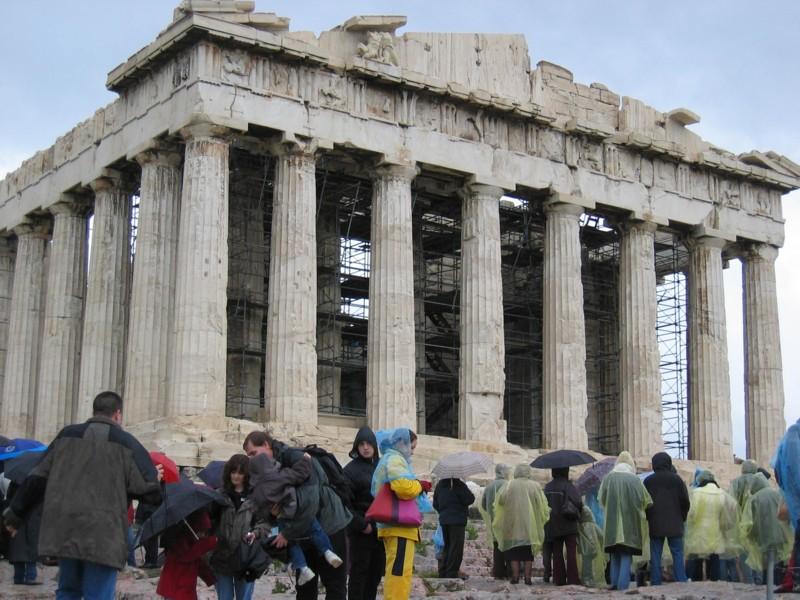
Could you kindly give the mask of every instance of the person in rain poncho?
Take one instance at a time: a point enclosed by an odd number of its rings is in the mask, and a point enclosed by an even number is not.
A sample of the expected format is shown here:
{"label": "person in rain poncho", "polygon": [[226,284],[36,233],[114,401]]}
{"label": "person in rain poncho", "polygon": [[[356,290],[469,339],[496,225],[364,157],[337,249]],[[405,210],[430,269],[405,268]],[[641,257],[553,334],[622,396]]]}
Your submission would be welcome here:
{"label": "person in rain poncho", "polygon": [[602,481],[598,495],[599,501],[604,510],[605,522],[603,541],[605,551],[611,554],[611,566],[610,573],[612,589],[626,590],[630,583],[631,565],[633,555],[641,555],[647,546],[648,532],[645,511],[652,503],[651,497],[636,474],[635,462],[626,450],[619,455],[615,467]]}
{"label": "person in rain poncho", "polygon": [[751,492],[741,516],[739,524],[740,539],[747,553],[747,563],[749,567],[758,571],[763,571],[767,565],[767,557],[770,550],[775,552],[775,562],[788,561],[792,545],[792,531],[789,524],[778,519],[778,510],[782,501],[781,493],[770,486],[765,478],[759,474],[751,486]]}
{"label": "person in rain poncho", "polygon": [[781,592],[789,591],[800,592],[800,549],[800,419],[794,424],[790,426],[779,444],[775,455],[772,461],[772,465],[775,471],[776,479],[781,489],[791,524],[795,532],[793,552],[794,565],[792,571],[792,583],[790,587],[788,581],[782,586]]}
{"label": "person in rain poncho", "polygon": [[488,484],[484,490],[481,502],[480,511],[486,523],[486,528],[488,540],[492,545],[493,549],[493,555],[492,576],[497,579],[505,579],[507,575],[506,563],[502,553],[499,549],[495,538],[492,531],[492,525],[494,517],[494,502],[497,494],[506,486],[511,475],[511,468],[507,465],[498,463],[495,467],[495,480]]}
{"label": "person in rain poncho", "polygon": [[514,479],[509,482],[496,494],[494,505],[493,531],[498,547],[511,567],[511,583],[518,584],[522,562],[526,585],[531,585],[533,554],[541,551],[544,538],[544,525],[549,519],[550,511],[546,498],[540,485],[532,479],[533,473],[529,464],[517,465],[514,471]]}
{"label": "person in rain poncho", "polygon": [[592,512],[588,506],[584,505],[581,511],[581,515],[578,527],[578,556],[580,572],[580,577],[582,584],[588,587],[602,587],[605,583],[606,556],[603,546],[603,532],[595,522]]}
{"label": "person in rain poncho", "polygon": [[[417,442],[417,436],[406,427],[377,432],[381,457],[374,471],[371,490],[373,497],[377,496],[382,486],[388,483],[396,496],[401,500],[416,500],[421,512],[429,512],[433,509],[422,491],[430,491],[430,482],[425,482],[425,486],[417,479],[411,468],[410,461]],[[386,561],[383,597],[387,600],[406,600],[410,594],[415,546],[420,540],[420,533],[418,527],[393,525],[378,523],[378,537],[384,542]]]}
{"label": "person in rain poncho", "polygon": [[686,555],[690,559],[687,563],[687,576],[696,582],[703,579],[703,562],[706,562],[706,578],[712,581],[720,580],[720,558],[731,552],[730,546],[735,536],[737,509],[735,500],[726,492],[719,487],[710,471],[702,470],[695,476],[697,486],[690,490],[690,508],[686,523],[685,546]]}
{"label": "person in rain poncho", "polygon": [[[733,497],[737,504],[737,521],[740,521],[742,513],[747,502],[752,493],[752,487],[754,482],[763,477],[758,470],[758,465],[754,460],[744,460],[741,466],[741,474],[732,481],[729,490],[729,494]],[[746,564],[747,554],[741,551],[738,557],[738,565],[741,572],[742,582],[751,584],[754,583],[754,574],[751,568]]]}

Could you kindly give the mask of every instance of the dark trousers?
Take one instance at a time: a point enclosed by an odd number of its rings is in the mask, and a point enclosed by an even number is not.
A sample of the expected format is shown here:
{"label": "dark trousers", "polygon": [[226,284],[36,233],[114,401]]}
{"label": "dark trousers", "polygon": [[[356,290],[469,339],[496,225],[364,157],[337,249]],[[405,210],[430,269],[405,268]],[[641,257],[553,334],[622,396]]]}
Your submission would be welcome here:
{"label": "dark trousers", "polygon": [[544,569],[543,576],[543,580],[546,584],[550,582],[552,574],[552,562],[553,546],[552,542],[544,541],[542,549],[542,554]]}
{"label": "dark trousers", "polygon": [[145,552],[144,561],[144,566],[151,567],[158,566],[159,544],[159,539],[158,536],[151,538],[142,544]]}
{"label": "dark trousers", "polygon": [[[331,567],[318,552],[311,540],[301,542],[301,547],[304,553],[307,564],[317,575],[305,585],[296,587],[296,600],[316,600],[318,592],[318,580],[321,579],[326,591],[325,600],[347,600],[347,565],[344,564],[337,568]],[[346,556],[346,534],[344,529],[332,534],[328,534],[332,550],[344,560]]]}
{"label": "dark trousers", "polygon": [[[577,562],[577,534],[570,535],[556,538],[552,541],[553,581],[558,586],[567,584],[574,585],[579,585],[579,576]],[[566,558],[564,552],[566,546]]]}
{"label": "dark trousers", "polygon": [[492,577],[499,579],[503,579],[507,578],[507,567],[503,552],[500,551],[496,542],[493,542],[493,560]]}
{"label": "dark trousers", "polygon": [[702,580],[717,581],[720,579],[720,560],[719,555],[714,554],[705,559],[700,558],[692,559],[686,561],[686,576],[693,581],[704,581]]}
{"label": "dark trousers", "polygon": [[355,533],[348,533],[349,551],[349,561],[348,600],[375,600],[377,595],[377,589],[385,571],[385,550],[383,542],[377,538],[377,534],[374,530],[370,535]]}
{"label": "dark trousers", "polygon": [[442,525],[442,529],[444,541],[444,555],[439,572],[439,577],[444,578],[457,578],[459,574],[459,570],[462,562],[465,537],[465,525]]}

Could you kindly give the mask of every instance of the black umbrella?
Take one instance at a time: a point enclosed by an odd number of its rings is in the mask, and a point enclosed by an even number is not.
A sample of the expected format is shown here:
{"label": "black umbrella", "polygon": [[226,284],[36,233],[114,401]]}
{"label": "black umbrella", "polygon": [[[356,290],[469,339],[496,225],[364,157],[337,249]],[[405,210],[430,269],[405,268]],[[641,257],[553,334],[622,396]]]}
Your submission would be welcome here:
{"label": "black umbrella", "polygon": [[584,464],[591,463],[595,461],[594,457],[585,452],[573,450],[557,450],[540,456],[530,463],[530,466],[541,469],[551,469],[564,468]]}
{"label": "black umbrella", "polygon": [[225,506],[230,504],[230,500],[218,492],[203,485],[197,485],[186,478],[178,482],[165,484],[163,502],[143,525],[139,535],[138,545],[186,519],[189,515],[214,503]]}
{"label": "black umbrella", "polygon": [[30,472],[45,456],[45,452],[30,452],[5,461],[5,467],[4,476],[15,484],[20,485],[26,478]]}

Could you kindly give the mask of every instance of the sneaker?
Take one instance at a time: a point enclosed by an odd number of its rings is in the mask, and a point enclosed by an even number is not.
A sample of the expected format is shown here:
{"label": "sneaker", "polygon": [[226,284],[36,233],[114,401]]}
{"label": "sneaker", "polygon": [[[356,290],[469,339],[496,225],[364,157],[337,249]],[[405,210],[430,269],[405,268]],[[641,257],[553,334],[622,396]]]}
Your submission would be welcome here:
{"label": "sneaker", "polygon": [[297,586],[301,586],[309,582],[316,576],[314,572],[307,566],[300,569],[297,577]]}
{"label": "sneaker", "polygon": [[324,557],[327,563],[336,568],[340,567],[343,563],[342,559],[330,549],[324,552]]}

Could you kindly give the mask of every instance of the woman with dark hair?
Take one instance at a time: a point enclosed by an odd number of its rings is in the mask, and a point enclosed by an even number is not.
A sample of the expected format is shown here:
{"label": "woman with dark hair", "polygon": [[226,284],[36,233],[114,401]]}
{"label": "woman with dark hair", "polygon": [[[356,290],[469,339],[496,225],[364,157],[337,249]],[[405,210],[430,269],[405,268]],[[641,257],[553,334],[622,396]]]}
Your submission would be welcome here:
{"label": "woman with dark hair", "polygon": [[[579,576],[577,558],[577,543],[578,525],[583,505],[580,496],[575,487],[569,480],[569,467],[552,469],[552,480],[545,486],[544,491],[550,507],[550,518],[545,525],[545,541],[552,544],[553,582],[558,586],[579,584]],[[566,503],[571,503],[574,512],[565,511]]]}

